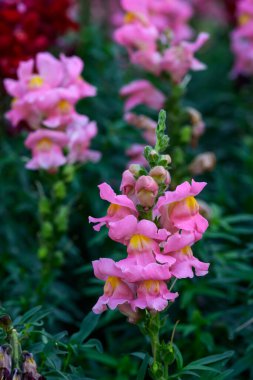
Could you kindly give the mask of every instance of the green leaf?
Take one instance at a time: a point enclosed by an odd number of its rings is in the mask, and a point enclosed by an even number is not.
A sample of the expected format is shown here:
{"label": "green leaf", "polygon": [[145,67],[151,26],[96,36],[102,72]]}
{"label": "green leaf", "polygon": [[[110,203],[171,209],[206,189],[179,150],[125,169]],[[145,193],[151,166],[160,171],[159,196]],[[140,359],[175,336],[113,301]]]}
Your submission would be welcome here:
{"label": "green leaf", "polygon": [[136,380],[144,380],[146,375],[147,370],[150,358],[148,354],[146,354],[141,365],[139,370],[137,376]]}
{"label": "green leaf", "polygon": [[100,317],[100,315],[95,314],[92,312],[90,312],[84,319],[81,325],[80,330],[80,331],[72,335],[71,339],[70,340],[71,343],[77,343],[81,344],[92,332],[96,327]]}

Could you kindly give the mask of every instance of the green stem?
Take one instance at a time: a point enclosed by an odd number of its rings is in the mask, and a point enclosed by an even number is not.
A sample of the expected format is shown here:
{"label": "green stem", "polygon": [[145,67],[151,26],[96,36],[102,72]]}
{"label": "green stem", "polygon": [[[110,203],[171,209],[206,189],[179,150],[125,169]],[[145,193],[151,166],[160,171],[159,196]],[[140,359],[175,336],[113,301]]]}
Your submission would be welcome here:
{"label": "green stem", "polygon": [[18,333],[17,333],[16,329],[12,329],[10,333],[10,342],[12,349],[12,356],[13,364],[14,368],[20,369],[20,361],[21,349],[18,337]]}

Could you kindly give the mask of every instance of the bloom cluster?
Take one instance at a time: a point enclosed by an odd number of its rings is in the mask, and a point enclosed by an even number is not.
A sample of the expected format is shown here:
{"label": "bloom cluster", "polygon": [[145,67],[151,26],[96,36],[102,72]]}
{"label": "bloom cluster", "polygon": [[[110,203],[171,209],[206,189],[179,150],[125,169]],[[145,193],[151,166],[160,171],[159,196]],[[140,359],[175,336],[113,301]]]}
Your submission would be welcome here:
{"label": "bloom cluster", "polygon": [[156,75],[160,75],[165,72],[170,75],[173,81],[179,83],[190,69],[200,70],[206,67],[194,57],[194,53],[205,43],[208,37],[207,33],[201,33],[194,44],[187,40],[192,35],[187,23],[191,15],[191,8],[185,1],[179,0],[168,1],[158,0],[142,0],[137,2],[133,0],[122,0],[121,5],[126,13],[124,19],[124,24],[115,31],[114,35],[115,41],[127,49],[132,63],[139,65],[148,71]]}
{"label": "bloom cluster", "polygon": [[0,17],[1,21],[0,26],[0,76],[15,76],[17,67],[21,61],[26,60],[32,57],[40,51],[44,51],[55,43],[56,39],[71,29],[77,29],[77,25],[72,16],[72,11],[75,4],[73,0],[59,0],[55,1],[47,0],[1,0],[0,5]]}
{"label": "bloom cluster", "polygon": [[200,214],[199,205],[195,198],[203,189],[207,183],[191,181],[191,183],[185,182],[177,186],[175,190],[167,190],[171,182],[170,174],[167,168],[170,156],[160,155],[154,150],[150,150],[146,156],[147,160],[153,163],[149,172],[137,165],[133,165],[123,173],[120,189],[122,194],[117,195],[109,185],[104,183],[99,186],[101,199],[108,201],[110,205],[105,216],[101,218],[89,217],[89,221],[95,224],[94,229],[98,232],[104,224],[108,229],[108,234],[111,239],[127,247],[127,257],[117,262],[109,258],[102,258],[93,262],[94,273],[97,278],[105,281],[104,293],[93,308],[94,313],[101,313],[108,308],[113,309],[117,308],[124,314],[128,315],[130,321],[134,322],[138,317],[140,310],[145,309],[156,311],[162,311],[168,306],[168,302],[173,300],[177,297],[178,293],[171,293],[167,286],[168,281],[173,278],[191,278],[195,275],[200,276],[207,274],[209,265],[200,261],[194,257],[191,246],[201,238],[208,226],[207,220]]}
{"label": "bloom cluster", "polygon": [[237,27],[232,33],[232,49],[235,56],[235,63],[233,71],[234,75],[242,74],[245,75],[253,75],[253,2],[250,0],[239,0],[237,4]]}
{"label": "bloom cluster", "polygon": [[61,55],[59,60],[48,53],[38,53],[35,60],[31,59],[20,63],[17,72],[18,79],[5,79],[4,84],[7,91],[13,98],[10,112],[5,113],[7,118],[15,128],[21,123],[25,123],[31,131],[25,142],[26,147],[32,150],[32,158],[27,164],[27,168],[34,170],[38,169],[53,170],[66,163],[84,162],[88,160],[97,161],[101,155],[97,152],[89,150],[90,141],[97,133],[96,122],[90,122],[87,116],[78,114],[75,109],[75,104],[82,98],[95,96],[97,89],[82,79],[81,75],[83,68],[83,61],[76,56],[68,57]]}
{"label": "bloom cluster", "polygon": [[[122,23],[115,31],[114,38],[118,43],[126,48],[131,62],[142,67],[146,71],[156,76],[163,76],[163,78],[170,78],[171,83],[175,86],[181,83],[190,70],[201,70],[205,68],[205,65],[196,59],[194,55],[206,41],[209,36],[205,33],[200,33],[195,42],[189,42],[192,32],[188,25],[188,21],[192,15],[192,9],[191,4],[181,0],[175,0],[171,1],[163,0],[142,0],[137,2],[134,0],[121,0],[121,5],[125,13]],[[127,113],[138,105],[144,105],[152,109],[157,110],[161,109],[166,104],[166,96],[149,81],[141,79],[132,82],[123,87],[120,92],[121,96],[125,98],[125,104],[124,109],[126,113],[125,119],[128,123],[143,130],[144,139],[148,136],[147,142],[151,143],[150,139],[154,140],[155,136],[153,125],[154,121],[145,117],[145,123],[135,115]],[[142,154],[144,146],[135,144],[126,152],[134,161],[143,164]]]}

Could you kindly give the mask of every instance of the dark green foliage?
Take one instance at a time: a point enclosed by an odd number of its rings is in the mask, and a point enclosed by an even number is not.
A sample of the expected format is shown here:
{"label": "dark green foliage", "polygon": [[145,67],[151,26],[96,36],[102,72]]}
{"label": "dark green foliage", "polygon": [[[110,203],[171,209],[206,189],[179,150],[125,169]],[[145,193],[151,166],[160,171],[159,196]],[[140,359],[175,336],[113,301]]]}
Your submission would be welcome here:
{"label": "dark green foliage", "polygon": [[[77,52],[85,61],[85,79],[98,87],[98,97],[79,102],[78,110],[97,121],[99,132],[92,147],[101,151],[103,156],[100,164],[87,164],[79,168],[67,194],[67,200],[70,205],[68,233],[60,243],[63,250],[62,267],[57,269],[56,278],[42,301],[35,290],[40,284],[41,263],[37,255],[38,247],[39,215],[38,210],[38,188],[47,186],[41,174],[28,172],[24,167],[25,159],[29,154],[23,146],[23,135],[12,135],[8,133],[5,123],[1,124],[0,195],[1,286],[0,301],[6,312],[10,314],[19,332],[23,348],[33,352],[39,364],[40,371],[50,380],[62,379],[79,380],[87,379],[114,380],[148,379],[147,370],[150,358],[146,353],[149,345],[139,333],[137,327],[131,325],[117,312],[108,312],[99,319],[89,312],[102,291],[102,283],[93,277],[91,261],[100,257],[124,258],[124,248],[109,240],[105,231],[96,234],[88,223],[88,215],[99,216],[104,214],[107,204],[100,200],[97,185],[105,180],[118,192],[122,172],[128,162],[123,152],[133,142],[142,142],[141,135],[122,120],[123,104],[118,95],[120,87],[128,81],[137,77],[137,70],[129,67],[120,51],[111,41],[108,30],[104,31],[97,26],[85,25],[81,33]],[[211,263],[209,276],[198,278],[177,281],[175,288],[181,296],[169,310],[169,317],[164,321],[163,332],[164,339],[168,341],[176,321],[180,320],[176,330],[174,341],[173,373],[171,379],[238,380],[253,379],[252,361],[253,357],[253,272],[252,268],[253,260],[253,127],[252,82],[231,81],[229,75],[232,65],[232,57],[229,51],[228,31],[211,27],[211,40],[202,53],[201,59],[207,63],[208,71],[193,74],[184,103],[188,106],[193,106],[202,112],[208,127],[198,148],[187,152],[189,162],[199,152],[214,151],[218,161],[215,171],[196,179],[208,181],[208,185],[202,196],[211,208],[210,227],[203,240],[196,245],[195,254],[203,260]],[[55,216],[60,229],[66,230],[64,223],[66,209],[62,208]],[[40,209],[46,216],[50,214],[46,198],[41,198]],[[58,197],[65,197],[65,190],[59,182],[54,189]],[[49,223],[44,230],[45,238],[51,233]],[[0,328],[0,345],[6,337]]]}

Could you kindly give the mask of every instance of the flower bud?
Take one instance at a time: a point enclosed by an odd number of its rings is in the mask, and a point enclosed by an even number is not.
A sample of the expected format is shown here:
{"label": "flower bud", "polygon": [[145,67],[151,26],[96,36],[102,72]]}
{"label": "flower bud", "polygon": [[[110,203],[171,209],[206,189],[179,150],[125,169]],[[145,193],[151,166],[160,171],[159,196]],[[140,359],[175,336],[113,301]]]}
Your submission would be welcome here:
{"label": "flower bud", "polygon": [[190,172],[195,175],[198,175],[203,173],[207,171],[212,171],[214,168],[216,164],[216,157],[214,153],[210,152],[206,152],[197,156],[192,162],[189,167]]}
{"label": "flower bud", "polygon": [[143,207],[151,207],[154,205],[155,199],[158,193],[159,188],[155,180],[150,176],[141,176],[137,181],[136,183],[135,190],[137,198],[140,203]]}
{"label": "flower bud", "polygon": [[171,164],[172,160],[170,155],[166,154],[167,155],[162,155],[160,156],[162,161],[166,161],[167,166],[168,165]]}
{"label": "flower bud", "polygon": [[138,164],[132,164],[130,165],[128,170],[135,176],[136,174],[136,176],[138,175],[140,170],[141,170],[141,166]]}
{"label": "flower bud", "polygon": [[153,161],[157,160],[159,156],[156,150],[154,149],[152,149],[149,154],[149,158]]}
{"label": "flower bud", "polygon": [[9,329],[12,324],[12,322],[10,316],[8,314],[4,314],[0,316],[0,327],[4,329],[4,330]]}
{"label": "flower bud", "polygon": [[152,168],[149,174],[159,185],[164,184],[167,186],[170,184],[171,180],[170,173],[162,166],[157,166],[153,168]]}
{"label": "flower bud", "polygon": [[205,124],[203,121],[202,116],[200,112],[193,108],[190,107],[186,109],[189,115],[191,124],[192,124],[192,141],[191,143],[193,147],[196,147],[198,143],[200,136],[202,136],[205,130]]}
{"label": "flower bud", "polygon": [[64,199],[66,196],[66,187],[64,183],[65,182],[59,181],[55,183],[54,187],[54,191],[55,197],[59,199],[60,200]]}
{"label": "flower bud", "polygon": [[[131,198],[131,196],[133,196],[135,192],[135,185],[136,181],[134,177],[134,176],[130,170],[125,170],[123,173],[122,177],[122,181],[120,187],[121,192]],[[132,164],[131,166],[133,166]]]}

